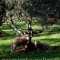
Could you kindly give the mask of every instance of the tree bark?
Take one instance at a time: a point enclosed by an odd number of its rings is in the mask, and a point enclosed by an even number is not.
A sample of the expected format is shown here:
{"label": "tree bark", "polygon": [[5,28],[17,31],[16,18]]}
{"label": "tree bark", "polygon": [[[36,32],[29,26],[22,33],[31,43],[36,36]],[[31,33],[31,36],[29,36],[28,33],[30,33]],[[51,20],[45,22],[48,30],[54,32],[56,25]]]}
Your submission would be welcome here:
{"label": "tree bark", "polygon": [[31,25],[32,21],[30,16],[27,16],[27,24],[29,35],[30,36],[29,39],[29,43],[31,43],[32,33],[32,29]]}
{"label": "tree bark", "polygon": [[20,31],[16,26],[13,21],[12,16],[10,16],[9,22],[8,22],[11,28],[17,33],[19,34],[17,35],[23,35],[23,31],[22,33],[20,28]]}
{"label": "tree bark", "polygon": [[0,18],[0,26],[2,26],[2,18]]}

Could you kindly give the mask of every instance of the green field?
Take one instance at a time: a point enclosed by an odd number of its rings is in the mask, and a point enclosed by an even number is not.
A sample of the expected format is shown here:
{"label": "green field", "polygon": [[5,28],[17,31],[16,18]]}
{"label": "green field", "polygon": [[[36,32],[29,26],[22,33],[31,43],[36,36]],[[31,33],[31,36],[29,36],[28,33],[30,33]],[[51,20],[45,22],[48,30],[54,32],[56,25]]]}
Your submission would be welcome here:
{"label": "green field", "polygon": [[[38,34],[32,37],[32,41],[37,40],[38,40],[43,43],[47,43],[51,45],[52,46],[59,46],[59,47],[55,49],[50,52],[40,52],[42,51],[38,52],[31,52],[17,53],[15,54],[11,53],[11,43],[13,39],[19,37],[15,32],[16,31],[13,31],[5,22],[2,27],[2,30],[6,32],[7,34],[4,36],[0,38],[0,59],[28,59],[26,60],[31,59],[29,60],[34,59],[35,59],[39,60],[37,59],[44,60],[42,59],[47,60],[49,59],[54,60],[60,60],[60,25],[55,25],[51,26],[43,32],[42,33],[38,33]],[[26,25],[25,22],[21,21],[20,23],[16,23],[17,26],[22,28],[23,30],[21,31],[26,31],[24,30]],[[40,28],[39,25],[37,25],[33,24],[32,27],[34,29],[39,29]]]}

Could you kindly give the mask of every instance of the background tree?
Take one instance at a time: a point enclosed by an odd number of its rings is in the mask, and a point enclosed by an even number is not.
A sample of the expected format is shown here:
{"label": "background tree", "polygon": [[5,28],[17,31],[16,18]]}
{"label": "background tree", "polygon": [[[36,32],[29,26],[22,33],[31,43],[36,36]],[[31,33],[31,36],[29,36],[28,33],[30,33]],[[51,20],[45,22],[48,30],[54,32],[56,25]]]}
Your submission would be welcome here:
{"label": "background tree", "polygon": [[[41,17],[43,19],[39,19],[38,22],[39,22],[43,25],[41,26],[46,26],[46,27],[50,24],[54,24],[57,20],[58,22],[57,18],[59,18],[60,8],[59,6],[60,4],[59,5],[60,0],[27,0],[22,4],[22,8],[27,12],[33,17],[33,16],[39,18]],[[53,19],[48,19],[51,18]]]}
{"label": "background tree", "polygon": [[[1,7],[0,11],[1,9],[0,14],[1,12],[0,18],[0,22],[1,20],[0,25],[1,26],[3,22],[3,18],[6,14],[7,13],[9,12],[9,15],[8,15],[10,19],[9,22],[10,26],[19,34],[21,33],[21,30],[20,32],[16,26],[13,21],[13,17],[16,18],[20,18],[18,17],[22,14],[29,14],[30,18],[31,16],[31,21],[33,16],[34,17],[38,19],[37,21],[40,22],[38,23],[42,25],[42,28],[43,30],[49,26],[47,25],[50,25],[51,23],[51,25],[55,23],[55,22],[59,20],[60,14],[59,16],[60,10],[60,6],[59,8],[60,2],[59,4],[60,0],[1,0],[1,2],[0,2],[2,7]],[[24,20],[26,17],[26,15],[23,16],[25,17]],[[7,6],[7,10],[6,8]]]}
{"label": "background tree", "polygon": [[0,25],[1,27],[3,23],[3,19],[6,15],[6,5],[5,0],[0,0]]}

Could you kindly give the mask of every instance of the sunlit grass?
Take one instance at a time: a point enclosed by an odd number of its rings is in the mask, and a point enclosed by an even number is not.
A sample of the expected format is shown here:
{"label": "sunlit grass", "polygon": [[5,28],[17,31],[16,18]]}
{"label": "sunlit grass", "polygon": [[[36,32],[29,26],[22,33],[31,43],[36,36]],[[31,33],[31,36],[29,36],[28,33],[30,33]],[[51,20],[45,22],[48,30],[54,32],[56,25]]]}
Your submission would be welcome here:
{"label": "sunlit grass", "polygon": [[34,25],[31,27],[35,30],[41,29],[40,28],[40,26],[36,25]]}
{"label": "sunlit grass", "polygon": [[60,40],[60,33],[58,34],[47,35],[34,37],[33,36],[32,40],[39,40],[40,42],[47,43],[51,45],[56,45],[56,44],[60,46],[59,44]]}
{"label": "sunlit grass", "polygon": [[[19,53],[15,54],[11,53],[11,44],[12,40],[19,37],[16,33],[16,32],[12,30],[14,29],[11,29],[5,22],[2,27],[2,30],[6,32],[8,34],[5,36],[0,38],[0,58],[34,58],[32,59],[37,58],[43,58],[50,59],[48,58],[53,58],[57,57],[55,58],[60,59],[60,48],[57,49],[52,51],[53,52],[47,52],[49,53],[45,52],[36,52],[30,53],[32,52],[28,53],[29,52],[25,53]],[[41,33],[39,33],[36,35],[32,37],[32,41],[37,40],[43,43],[47,43],[51,45],[52,46],[60,46],[60,27],[59,27],[55,25],[53,26],[52,26],[45,31]],[[22,21],[21,22],[17,22],[16,24],[19,28],[21,25],[22,29],[22,30],[22,31],[26,31],[27,30],[23,30],[23,28],[24,29],[28,28],[26,27],[26,23]],[[32,25],[32,27],[35,31],[35,28],[37,30],[41,28],[41,27],[35,24],[36,25]],[[59,24],[59,26],[60,26],[60,25]]]}

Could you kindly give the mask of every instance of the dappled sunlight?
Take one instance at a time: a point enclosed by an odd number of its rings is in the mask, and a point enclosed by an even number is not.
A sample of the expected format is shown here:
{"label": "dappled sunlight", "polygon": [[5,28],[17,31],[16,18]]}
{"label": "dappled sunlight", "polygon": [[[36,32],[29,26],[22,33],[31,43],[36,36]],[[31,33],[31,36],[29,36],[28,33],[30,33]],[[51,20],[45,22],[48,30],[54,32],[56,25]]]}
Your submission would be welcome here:
{"label": "dappled sunlight", "polygon": [[21,60],[19,59],[24,60],[60,60],[60,0],[1,0],[0,3],[0,59],[3,60],[7,59],[8,60]]}
{"label": "dappled sunlight", "polygon": [[11,29],[9,25],[7,24],[3,24],[2,27],[3,30],[10,29]]}
{"label": "dappled sunlight", "polygon": [[0,45],[10,45],[12,41],[13,40],[0,40]]}
{"label": "dappled sunlight", "polygon": [[18,25],[22,25],[27,23],[23,21],[17,22],[18,21],[14,22]]}
{"label": "dappled sunlight", "polygon": [[[13,31],[13,29],[8,29],[4,30],[1,31],[5,31],[7,34],[9,37],[12,33],[12,35],[16,33],[17,32]],[[9,34],[10,34],[10,35],[9,36]]]}
{"label": "dappled sunlight", "polygon": [[[51,46],[60,46],[60,42],[56,42],[55,44],[51,44]],[[53,41],[53,43],[54,43],[54,42]]]}
{"label": "dappled sunlight", "polygon": [[[58,38],[48,38],[44,39],[41,39],[41,42],[42,40],[45,44],[45,42],[50,44],[51,45],[56,45],[57,44],[58,45],[60,41],[60,39]],[[60,45],[59,44],[59,46],[60,46]]]}
{"label": "dappled sunlight", "polygon": [[60,39],[58,38],[43,38],[45,39],[39,38],[34,38],[36,39],[32,38],[33,42],[35,40],[41,41],[39,42],[46,43],[52,45],[56,46],[54,45],[59,46],[60,46]]}
{"label": "dappled sunlight", "polygon": [[14,31],[11,29],[7,29],[5,30],[5,29],[2,31],[8,31],[6,32]]}
{"label": "dappled sunlight", "polygon": [[[33,57],[36,58],[36,57],[39,58],[43,58],[43,57],[47,59],[50,58],[48,59],[53,58],[53,59],[56,58],[60,59],[60,33],[55,32],[50,34],[51,33],[46,32],[40,33],[32,37],[32,41],[38,40],[39,41],[42,43],[46,43],[51,45],[52,46],[59,46],[59,48],[57,48],[50,52],[31,52],[33,53],[29,52],[21,53],[15,54],[11,53],[11,44],[12,40],[19,37],[19,36],[15,34],[15,32],[11,29],[7,29],[2,31],[8,32],[7,33],[8,35],[2,38],[0,38],[0,57],[3,58],[21,58],[19,57],[24,58],[22,57],[26,58],[27,55],[29,59],[30,57],[33,58]],[[35,25],[35,27],[33,26],[34,29],[38,29],[40,28]],[[22,26],[22,28],[23,28],[23,27]]]}
{"label": "dappled sunlight", "polygon": [[39,25],[33,25],[32,28],[37,30],[41,28],[40,27]]}
{"label": "dappled sunlight", "polygon": [[58,34],[57,34],[45,35],[40,36],[40,35],[36,37],[37,36],[33,37],[33,41],[35,39],[40,39],[51,38],[60,38],[60,33]]}
{"label": "dappled sunlight", "polygon": [[47,43],[51,45],[59,45],[60,47],[60,33],[57,34],[45,35],[46,34],[42,35],[42,33],[40,37],[40,35],[38,36],[33,37],[32,39],[33,41],[36,40],[41,41],[39,42]]}
{"label": "dappled sunlight", "polygon": [[50,38],[60,38],[60,33],[56,34],[54,34],[50,35]]}

